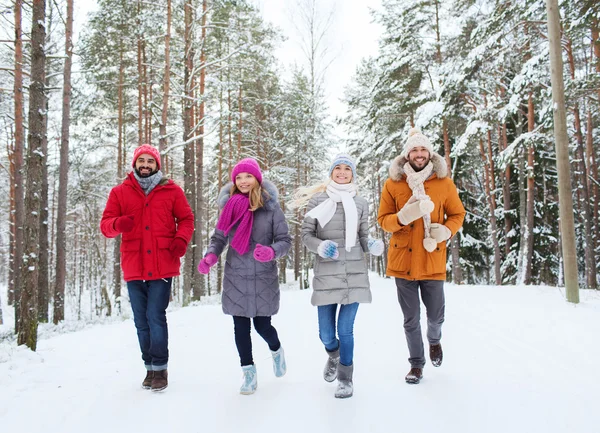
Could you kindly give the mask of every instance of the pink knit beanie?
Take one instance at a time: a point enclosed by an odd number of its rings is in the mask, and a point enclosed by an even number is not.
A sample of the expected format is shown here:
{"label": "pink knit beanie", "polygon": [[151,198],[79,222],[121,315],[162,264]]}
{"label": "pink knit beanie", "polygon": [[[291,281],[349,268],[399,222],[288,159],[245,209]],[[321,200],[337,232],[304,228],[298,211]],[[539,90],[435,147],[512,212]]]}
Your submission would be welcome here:
{"label": "pink knit beanie", "polygon": [[260,185],[262,182],[262,173],[258,163],[255,159],[251,158],[246,158],[239,161],[234,167],[232,171],[231,178],[233,183],[235,183],[236,176],[240,173],[246,172],[252,174],[256,178]]}

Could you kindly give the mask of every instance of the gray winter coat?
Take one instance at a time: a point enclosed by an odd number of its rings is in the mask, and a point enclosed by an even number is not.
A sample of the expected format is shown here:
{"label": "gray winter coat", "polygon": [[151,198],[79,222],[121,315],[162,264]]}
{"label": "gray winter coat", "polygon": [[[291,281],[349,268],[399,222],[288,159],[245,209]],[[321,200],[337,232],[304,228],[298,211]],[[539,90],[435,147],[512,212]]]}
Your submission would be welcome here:
{"label": "gray winter coat", "polygon": [[[368,202],[362,197],[354,196],[358,214],[358,226],[353,230],[357,230],[357,244],[348,252],[345,248],[345,217],[342,203],[337,203],[336,212],[330,221],[322,228],[316,219],[306,216],[302,225],[302,241],[309,250],[316,253],[320,243],[325,240],[335,241],[338,245],[339,257],[335,260],[321,257],[317,254],[315,258],[314,270],[312,304],[316,306],[333,304],[370,303],[372,298],[370,289],[364,252],[368,252]],[[329,198],[325,192],[316,194],[309,200],[306,213]]]}
{"label": "gray winter coat", "polygon": [[[266,263],[262,263],[254,259],[253,254],[256,244],[272,247],[275,252],[275,259],[286,255],[291,246],[291,238],[288,232],[288,226],[278,202],[278,193],[275,185],[264,179],[261,186],[270,195],[266,200],[263,192],[264,206],[254,211],[254,216],[249,251],[242,256],[232,248],[228,248],[225,265],[222,298],[222,309],[225,314],[244,317],[271,316],[278,312],[280,301],[277,262],[273,260]],[[223,231],[216,229],[213,234],[207,252],[219,256],[231,241],[238,227],[234,227],[225,237]],[[223,208],[229,199],[232,183],[223,187],[218,197],[219,208]]]}

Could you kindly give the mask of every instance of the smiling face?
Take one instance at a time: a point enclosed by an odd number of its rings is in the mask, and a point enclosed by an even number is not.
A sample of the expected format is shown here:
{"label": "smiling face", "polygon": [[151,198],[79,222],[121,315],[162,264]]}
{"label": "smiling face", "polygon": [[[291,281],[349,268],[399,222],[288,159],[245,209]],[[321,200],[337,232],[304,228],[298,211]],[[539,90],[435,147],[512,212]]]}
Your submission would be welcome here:
{"label": "smiling face", "polygon": [[235,183],[238,190],[244,194],[248,194],[257,183],[257,179],[251,174],[247,172],[242,172],[237,174],[235,179]]}
{"label": "smiling face", "polygon": [[425,147],[419,146],[413,148],[408,155],[408,160],[413,169],[417,172],[422,170],[430,161],[430,153]]}
{"label": "smiling face", "polygon": [[353,174],[352,169],[349,165],[343,164],[337,164],[332,171],[331,178],[333,181],[339,184],[347,184],[351,182]]}
{"label": "smiling face", "polygon": [[138,156],[135,163],[135,169],[138,175],[143,178],[148,177],[156,173],[158,165],[154,157],[149,154],[144,153]]}

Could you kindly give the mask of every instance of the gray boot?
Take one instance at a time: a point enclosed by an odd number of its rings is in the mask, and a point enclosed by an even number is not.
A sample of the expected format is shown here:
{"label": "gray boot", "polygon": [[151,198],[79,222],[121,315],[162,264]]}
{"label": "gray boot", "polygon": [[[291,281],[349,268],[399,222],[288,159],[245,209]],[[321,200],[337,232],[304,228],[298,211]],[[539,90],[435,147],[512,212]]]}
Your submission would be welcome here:
{"label": "gray boot", "polygon": [[324,380],[328,382],[333,382],[337,378],[338,374],[338,366],[340,358],[339,349],[332,352],[326,350],[328,357],[323,373]]}
{"label": "gray boot", "polygon": [[352,378],[353,374],[353,365],[349,366],[346,366],[342,364],[339,364],[338,369],[338,385],[335,394],[335,398],[347,398],[353,396],[353,382]]}

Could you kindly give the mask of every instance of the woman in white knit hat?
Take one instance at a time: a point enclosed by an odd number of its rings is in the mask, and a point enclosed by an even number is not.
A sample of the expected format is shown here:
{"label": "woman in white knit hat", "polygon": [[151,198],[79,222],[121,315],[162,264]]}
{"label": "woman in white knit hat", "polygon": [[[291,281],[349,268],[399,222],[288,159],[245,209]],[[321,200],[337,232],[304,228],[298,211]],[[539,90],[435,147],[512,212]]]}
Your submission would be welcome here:
{"label": "woman in white knit hat", "polygon": [[338,385],[334,395],[338,398],[347,398],[353,395],[353,364],[354,342],[353,327],[359,304],[372,302],[364,253],[368,252],[377,256],[383,254],[384,246],[382,240],[368,239],[368,201],[357,195],[356,168],[353,160],[348,154],[339,154],[331,161],[327,181],[315,186],[299,189],[295,206],[300,207],[307,204],[306,213],[302,226],[302,240],[305,246],[315,254],[312,304],[318,308],[319,337],[328,355],[323,375],[326,382],[333,382],[337,377]]}

